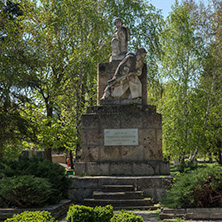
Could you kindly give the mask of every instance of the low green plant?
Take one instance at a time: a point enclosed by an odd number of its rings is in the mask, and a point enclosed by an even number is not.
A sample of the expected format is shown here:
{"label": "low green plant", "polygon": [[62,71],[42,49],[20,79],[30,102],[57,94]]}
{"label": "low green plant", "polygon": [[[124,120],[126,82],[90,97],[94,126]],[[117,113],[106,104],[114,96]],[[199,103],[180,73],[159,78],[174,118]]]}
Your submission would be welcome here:
{"label": "low green plant", "polygon": [[95,217],[94,218],[95,222],[99,221],[100,222],[109,222],[110,220],[113,216],[113,207],[110,205],[108,205],[104,207],[98,206],[94,208]]}
{"label": "low green plant", "polygon": [[50,213],[46,211],[26,211],[20,214],[14,215],[13,218],[9,218],[4,222],[55,222],[57,221],[53,218],[52,217]]}
{"label": "low green plant", "polygon": [[122,211],[116,214],[111,218],[110,222],[143,222],[143,218],[140,216],[136,216],[134,213],[130,212],[128,213],[124,211]]}
{"label": "low green plant", "polygon": [[196,163],[186,162],[182,162],[184,163],[180,163],[177,167],[177,169],[180,173],[184,173],[185,171],[185,173],[189,172],[193,170],[196,170],[198,168],[198,164]]}
{"label": "low green plant", "polygon": [[52,186],[51,185],[46,178],[38,178],[31,175],[24,175],[26,176],[11,177],[5,178],[0,180],[0,196],[2,200],[2,206],[6,205],[20,207],[24,208],[27,207],[33,207],[44,206],[51,196],[53,192]]}
{"label": "low green plant", "polygon": [[74,206],[70,206],[68,211],[67,214],[66,221],[69,222],[89,222],[87,221],[93,222],[95,217],[94,209],[91,207],[84,206],[78,205],[72,205]]}
{"label": "low green plant", "polygon": [[35,177],[46,178],[51,184],[53,189],[53,193],[50,198],[48,202],[50,204],[58,203],[63,197],[68,186],[68,180],[65,174],[66,174],[64,167],[63,167],[58,164],[53,163],[49,161],[45,160],[35,157],[31,158],[23,157],[18,160],[10,161],[8,161],[3,164],[0,164],[0,166],[2,169],[2,177],[9,177],[27,175],[34,175]]}
{"label": "low green plant", "polygon": [[167,192],[165,196],[161,202],[164,206],[175,208],[179,208],[202,207],[221,207],[222,205],[221,201],[222,195],[222,166],[209,166],[205,168],[201,168],[190,172],[191,173],[182,174],[177,177],[174,184],[171,189]]}

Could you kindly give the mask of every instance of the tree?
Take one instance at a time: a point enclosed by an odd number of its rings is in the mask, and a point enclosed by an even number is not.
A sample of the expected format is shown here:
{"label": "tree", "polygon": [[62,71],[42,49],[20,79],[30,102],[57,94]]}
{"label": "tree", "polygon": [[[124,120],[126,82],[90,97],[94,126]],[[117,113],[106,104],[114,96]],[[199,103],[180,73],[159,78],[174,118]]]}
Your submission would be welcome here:
{"label": "tree", "polygon": [[27,93],[32,85],[30,84],[29,80],[32,75],[32,73],[26,61],[27,59],[26,46],[22,36],[23,32],[21,25],[23,21],[22,17],[23,13],[19,4],[8,1],[5,3],[1,1],[0,19],[1,23],[0,30],[0,45],[1,49],[0,56],[0,136],[1,134],[0,143],[0,160],[3,156],[3,151],[8,147],[12,147],[15,149],[20,144],[23,139],[33,140],[35,136],[33,124],[26,119],[24,115],[24,104],[29,101]]}
{"label": "tree", "polygon": [[165,85],[163,96],[160,103],[160,110],[163,115],[163,132],[164,148],[167,153],[176,157],[180,157],[182,162],[184,161],[185,155],[191,152],[196,147],[197,147],[201,137],[199,130],[201,127],[201,122],[199,118],[198,108],[195,102],[199,77],[202,69],[202,63],[205,53],[201,36],[196,35],[194,23],[190,15],[189,9],[185,3],[180,5],[176,2],[173,8],[173,10],[167,20],[162,36],[162,45],[163,55],[161,63],[161,71],[167,82]]}

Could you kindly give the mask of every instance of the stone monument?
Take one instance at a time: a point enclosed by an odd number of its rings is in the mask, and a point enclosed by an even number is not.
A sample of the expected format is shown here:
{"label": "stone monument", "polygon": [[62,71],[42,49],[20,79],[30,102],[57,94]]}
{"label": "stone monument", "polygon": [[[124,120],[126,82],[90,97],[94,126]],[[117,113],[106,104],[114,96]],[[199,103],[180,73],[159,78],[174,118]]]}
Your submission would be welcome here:
{"label": "stone monument", "polygon": [[127,49],[129,38],[129,31],[127,27],[123,25],[122,19],[116,18],[114,23],[117,27],[114,32],[114,38],[112,41],[112,54],[109,62],[98,64],[97,75],[97,100],[98,106],[88,107],[86,114],[82,116],[81,137],[82,152],[80,160],[75,165],[75,170],[77,175],[85,174],[96,176],[108,176],[115,175],[136,176],[159,175],[166,175],[170,173],[169,167],[169,163],[162,160],[162,123],[161,114],[156,113],[156,106],[147,105],[147,65],[143,61],[147,53],[144,48],[139,48],[135,54],[131,53],[127,53]]}

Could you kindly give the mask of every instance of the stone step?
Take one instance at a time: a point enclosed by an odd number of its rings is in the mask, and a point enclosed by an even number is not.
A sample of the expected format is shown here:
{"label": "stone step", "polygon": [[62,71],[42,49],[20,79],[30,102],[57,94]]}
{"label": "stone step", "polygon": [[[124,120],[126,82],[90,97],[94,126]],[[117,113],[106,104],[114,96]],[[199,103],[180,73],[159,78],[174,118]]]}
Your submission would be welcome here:
{"label": "stone step", "polygon": [[142,196],[143,192],[141,191],[134,191],[118,192],[99,192],[95,191],[94,193],[93,191],[93,198],[96,199],[140,199],[144,198]]}
{"label": "stone step", "polygon": [[129,191],[133,191],[135,190],[133,185],[103,185],[102,187],[102,191],[105,192],[120,192]]}
{"label": "stone step", "polygon": [[156,207],[152,205],[148,206],[137,206],[123,207],[115,207],[115,210],[123,210],[121,209],[128,210],[138,210],[136,209],[141,210],[146,210],[144,211],[151,210],[153,211],[159,209],[159,207]]}
{"label": "stone step", "polygon": [[142,199],[126,199],[122,200],[116,199],[84,199],[84,205],[91,206],[101,206],[112,205],[114,208],[119,207],[126,207],[130,208],[132,205],[132,207],[139,206],[150,206],[152,205],[152,201],[151,198],[146,198]]}

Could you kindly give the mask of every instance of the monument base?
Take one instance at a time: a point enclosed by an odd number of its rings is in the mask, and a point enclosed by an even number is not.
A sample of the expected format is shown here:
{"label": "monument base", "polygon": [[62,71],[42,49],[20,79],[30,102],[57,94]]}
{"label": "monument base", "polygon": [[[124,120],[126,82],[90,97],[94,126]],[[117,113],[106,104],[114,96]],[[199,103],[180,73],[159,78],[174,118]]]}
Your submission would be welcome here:
{"label": "monument base", "polygon": [[141,176],[148,175],[166,175],[170,173],[169,163],[163,161],[162,150],[162,126],[161,115],[156,112],[156,107],[148,105],[112,105],[88,107],[86,115],[82,115],[81,136],[82,144],[82,152],[80,160],[75,163],[75,167],[76,175],[108,175],[106,176],[115,175]]}
{"label": "monument base", "polygon": [[112,99],[101,99],[99,102],[100,105],[129,105],[133,104],[142,105],[142,100],[141,98],[131,99],[119,99],[114,98]]}
{"label": "monument base", "polygon": [[152,160],[154,161],[134,162],[81,162],[77,162],[75,165],[75,171],[77,175],[85,175],[85,174],[93,176],[142,176],[163,175],[169,175],[170,173],[170,169],[169,162],[167,162],[159,160]]}

